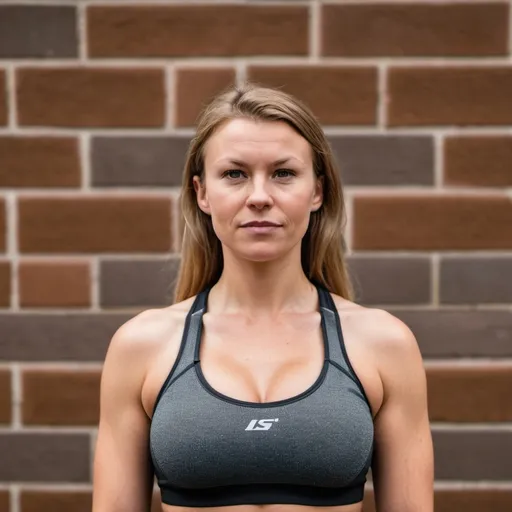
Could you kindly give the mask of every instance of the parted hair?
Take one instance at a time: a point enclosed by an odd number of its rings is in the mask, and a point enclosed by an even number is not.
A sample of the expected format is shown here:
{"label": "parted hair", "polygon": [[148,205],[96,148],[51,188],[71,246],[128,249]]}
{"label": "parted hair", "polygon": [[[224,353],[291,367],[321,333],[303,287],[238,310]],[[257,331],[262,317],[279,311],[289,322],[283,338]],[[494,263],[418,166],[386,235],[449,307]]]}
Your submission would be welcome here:
{"label": "parted hair", "polygon": [[247,83],[242,86],[234,86],[215,97],[204,109],[198,118],[195,136],[191,140],[186,157],[181,192],[179,200],[180,206],[182,236],[181,259],[174,291],[174,303],[180,302],[195,295],[218,280],[223,270],[223,257],[221,243],[214,231],[211,218],[199,208],[193,183],[194,176],[204,179],[204,156],[205,144],[219,126],[232,119],[245,118],[257,121],[284,121],[309,142],[312,149],[314,174],[323,181],[323,203],[318,210],[310,213],[310,221],[301,245],[301,262],[304,273],[312,281],[324,286],[330,291],[347,299],[352,299],[353,292],[344,257],[346,248],[344,237],[346,218],[344,198],[340,176],[332,151],[320,124],[309,108],[296,98],[282,91]]}

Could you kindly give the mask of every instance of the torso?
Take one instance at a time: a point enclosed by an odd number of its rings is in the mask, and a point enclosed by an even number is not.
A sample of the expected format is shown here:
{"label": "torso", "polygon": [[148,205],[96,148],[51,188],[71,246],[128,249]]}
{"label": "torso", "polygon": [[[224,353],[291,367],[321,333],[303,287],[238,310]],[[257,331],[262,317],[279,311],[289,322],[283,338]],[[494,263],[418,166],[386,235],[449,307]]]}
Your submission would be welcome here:
{"label": "torso", "polygon": [[[200,350],[202,370],[207,381],[214,389],[223,394],[241,400],[255,402],[270,402],[285,399],[299,394],[314,383],[321,371],[323,363],[322,333],[320,327],[320,315],[317,311],[306,315],[287,315],[278,323],[248,322],[238,316],[221,316],[206,312],[203,318],[203,336]],[[364,388],[374,416],[380,408],[383,400],[383,389],[377,366],[375,353],[372,349],[373,337],[367,334],[369,324],[375,329],[381,316],[377,310],[368,309],[333,295],[340,318],[347,352],[352,365]],[[152,343],[153,351],[141,394],[142,403],[147,415],[151,417],[157,396],[178,354],[186,316],[194,301],[194,297],[164,309],[151,311],[154,329],[162,334],[157,343]],[[324,512],[361,512],[362,503],[350,505],[330,507],[315,507],[291,505],[245,505],[196,509],[203,511],[225,509],[230,512],[286,512],[299,509],[306,512],[320,509]],[[162,510],[166,512],[191,512],[191,508],[164,505]]]}

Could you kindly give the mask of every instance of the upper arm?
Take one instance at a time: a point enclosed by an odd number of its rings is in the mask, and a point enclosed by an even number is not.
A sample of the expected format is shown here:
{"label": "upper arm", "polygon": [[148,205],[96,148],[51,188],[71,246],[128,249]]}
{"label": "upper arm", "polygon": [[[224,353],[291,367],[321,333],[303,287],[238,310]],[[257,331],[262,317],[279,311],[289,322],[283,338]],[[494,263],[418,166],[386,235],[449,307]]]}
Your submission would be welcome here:
{"label": "upper arm", "polygon": [[137,326],[138,320],[134,319],[119,328],[110,343],[103,369],[101,381],[100,416],[98,435],[95,452],[93,484],[93,512],[135,512],[150,511],[152,483],[152,468],[148,448],[149,420],[141,404],[141,391],[146,369],[147,350],[142,342],[140,330]]}
{"label": "upper arm", "polygon": [[377,512],[433,512],[433,448],[428,415],[426,378],[418,345],[412,332],[399,320],[389,315],[388,320],[391,325],[388,335],[379,348],[379,372],[381,376],[384,392],[383,403],[375,419],[375,454],[372,468]]}

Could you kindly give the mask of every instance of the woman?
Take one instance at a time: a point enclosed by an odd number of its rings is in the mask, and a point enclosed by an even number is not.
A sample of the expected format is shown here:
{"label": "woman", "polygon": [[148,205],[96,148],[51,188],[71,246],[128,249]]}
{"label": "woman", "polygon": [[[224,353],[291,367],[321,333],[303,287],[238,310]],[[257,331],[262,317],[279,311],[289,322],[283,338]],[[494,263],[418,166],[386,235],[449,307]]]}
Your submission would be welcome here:
{"label": "woman", "polygon": [[164,511],[227,510],[234,512],[313,510],[360,512],[367,473],[371,465],[378,512],[431,512],[433,508],[433,456],[427,409],[425,376],[416,340],[410,330],[399,320],[384,311],[362,307],[353,302],[343,254],[344,203],[338,172],[320,125],[304,105],[280,91],[248,86],[221,94],[204,110],[190,146],[184,174],[181,205],[185,220],[181,267],[173,306],[143,312],[120,327],[111,341],[102,374],[101,413],[94,469],[94,512],[140,512],[149,509],[154,474],[160,484]]}

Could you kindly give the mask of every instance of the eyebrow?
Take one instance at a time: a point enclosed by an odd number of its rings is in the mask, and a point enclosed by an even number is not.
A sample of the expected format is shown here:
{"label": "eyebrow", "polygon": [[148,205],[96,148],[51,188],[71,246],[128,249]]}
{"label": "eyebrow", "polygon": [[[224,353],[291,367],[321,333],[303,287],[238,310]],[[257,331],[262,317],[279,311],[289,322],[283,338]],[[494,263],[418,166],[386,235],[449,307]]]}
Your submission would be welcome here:
{"label": "eyebrow", "polygon": [[[296,159],[293,157],[285,157],[287,158],[280,159],[273,162],[272,165],[275,166],[282,165],[288,162],[293,159]],[[242,167],[246,167],[247,163],[244,162],[239,160],[234,159],[230,159],[227,161],[231,164]]]}

